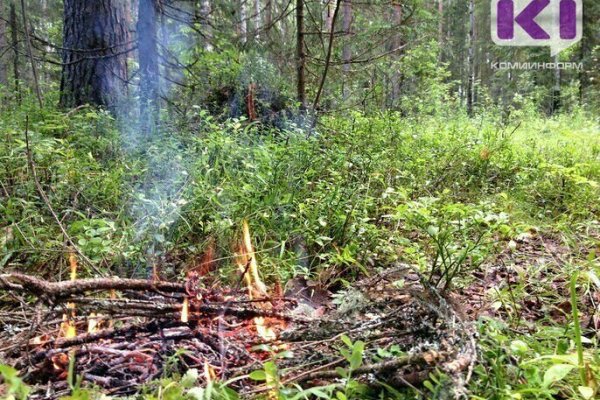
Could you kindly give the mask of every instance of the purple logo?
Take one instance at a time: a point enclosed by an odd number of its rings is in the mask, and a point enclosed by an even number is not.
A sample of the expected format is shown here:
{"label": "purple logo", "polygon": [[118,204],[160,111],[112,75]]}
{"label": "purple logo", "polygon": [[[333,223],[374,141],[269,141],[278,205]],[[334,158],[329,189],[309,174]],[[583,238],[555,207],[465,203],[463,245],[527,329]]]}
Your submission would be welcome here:
{"label": "purple logo", "polygon": [[493,40],[496,44],[504,46],[550,46],[551,54],[555,55],[581,40],[582,32],[582,0],[492,0],[492,10],[491,31]]}

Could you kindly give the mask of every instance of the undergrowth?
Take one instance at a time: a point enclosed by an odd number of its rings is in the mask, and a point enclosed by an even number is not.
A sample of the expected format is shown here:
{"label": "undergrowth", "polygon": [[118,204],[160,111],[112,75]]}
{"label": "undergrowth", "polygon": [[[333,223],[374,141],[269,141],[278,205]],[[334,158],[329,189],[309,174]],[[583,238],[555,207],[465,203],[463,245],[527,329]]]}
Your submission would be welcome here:
{"label": "undergrowth", "polygon": [[[233,276],[233,243],[242,220],[250,220],[262,273],[267,281],[284,281],[300,274],[339,289],[356,278],[401,261],[418,266],[431,283],[446,291],[473,285],[475,272],[486,268],[502,252],[518,252],[517,240],[527,234],[552,237],[566,247],[565,260],[545,271],[540,282],[530,281],[529,268],[540,267],[532,260],[520,273],[520,281],[488,295],[503,315],[478,319],[481,358],[468,389],[472,399],[592,398],[597,394],[600,363],[597,340],[589,324],[578,329],[573,317],[577,302],[563,313],[564,320],[526,318],[521,305],[533,291],[549,310],[571,299],[552,291],[556,282],[568,282],[577,271],[576,299],[585,299],[600,291],[598,279],[600,148],[598,122],[583,112],[546,119],[529,112],[514,112],[508,122],[493,110],[471,119],[451,113],[412,119],[393,113],[324,118],[314,134],[308,135],[291,123],[286,131],[264,129],[242,120],[217,121],[199,107],[194,118],[174,126],[164,124],[155,138],[142,137],[103,112],[85,108],[69,115],[53,110],[36,111],[25,106],[0,114],[0,131],[5,135],[0,145],[0,270],[19,269],[60,280],[67,272],[64,253],[66,240],[37,191],[26,161],[25,120],[28,116],[30,149],[42,188],[75,243],[105,274],[144,276],[148,256],[159,258],[164,276],[174,278],[193,265],[212,239],[217,242],[218,274],[225,281]],[[144,398],[233,398],[234,394],[218,381],[211,389],[194,388],[192,373],[167,377],[145,389]],[[362,398],[349,370],[339,376],[343,385],[305,392],[283,387],[278,398]],[[444,376],[432,376],[425,388],[401,392],[390,388],[378,398],[444,398]],[[27,390],[7,367],[1,371],[13,399],[25,398]],[[71,399],[100,398],[94,393],[77,387]],[[584,306],[579,317],[588,321],[594,318]],[[266,364],[262,376],[278,372]]]}

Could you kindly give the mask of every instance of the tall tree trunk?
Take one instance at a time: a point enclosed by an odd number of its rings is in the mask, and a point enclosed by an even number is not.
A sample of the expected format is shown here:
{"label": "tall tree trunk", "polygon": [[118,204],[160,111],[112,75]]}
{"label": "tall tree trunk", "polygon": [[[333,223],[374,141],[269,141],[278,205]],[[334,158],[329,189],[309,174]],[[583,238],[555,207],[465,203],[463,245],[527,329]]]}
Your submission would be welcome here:
{"label": "tall tree trunk", "polygon": [[297,31],[296,40],[297,87],[297,100],[300,104],[301,111],[306,109],[306,92],[305,71],[306,53],[305,55],[304,22],[304,0],[296,0],[296,27]]}
{"label": "tall tree trunk", "polygon": [[[6,23],[4,18],[0,17],[0,85],[6,86],[8,82],[8,75],[6,59],[7,42],[6,35]],[[6,15],[4,11],[4,1],[0,0],[0,15]]]}
{"label": "tall tree trunk", "polygon": [[[390,51],[396,51],[392,56],[392,60],[398,60],[399,56],[396,49],[399,49],[402,45],[402,37],[400,31],[403,15],[401,1],[393,1],[392,6],[392,24],[393,28],[397,33],[394,34],[392,38]],[[392,67],[391,80],[390,106],[394,107],[397,101],[400,97],[401,74],[397,67]]]}
{"label": "tall tree trunk", "polygon": [[473,115],[474,108],[475,78],[475,15],[474,0],[469,0],[469,22],[468,67],[468,75],[466,95],[467,107],[467,111],[469,115]]}
{"label": "tall tree trunk", "polygon": [[[554,83],[552,91],[552,96],[551,113],[554,114],[560,110],[561,106],[561,72],[560,68],[555,68],[554,73]],[[554,56],[554,62],[556,63],[560,62],[558,54]]]}
{"label": "tall tree trunk", "polygon": [[137,28],[138,44],[138,54],[140,85],[140,120],[143,126],[141,126],[142,131],[146,133],[153,128],[158,117],[159,103],[160,99],[159,94],[159,75],[157,30],[158,6],[157,0],[139,0]]}
{"label": "tall tree trunk", "polygon": [[239,28],[240,40],[242,44],[247,44],[248,26],[247,3],[248,0],[240,0],[239,7],[239,17],[240,15]]}
{"label": "tall tree trunk", "polygon": [[254,34],[255,40],[257,43],[260,39],[261,21],[261,4],[260,0],[254,0]]}
{"label": "tall tree trunk", "polygon": [[444,0],[438,0],[438,34],[439,56],[439,60],[442,60],[443,56],[443,51],[442,51],[444,44],[445,40],[444,39]]}
{"label": "tall tree trunk", "polygon": [[34,57],[31,42],[29,31],[29,25],[25,3],[25,0],[21,0],[21,8],[23,27],[27,50],[30,61],[31,66],[35,92],[38,100],[39,107],[43,109],[43,100],[39,83],[37,68]]}
{"label": "tall tree trunk", "polygon": [[15,5],[13,0],[10,4],[10,16],[11,38],[11,45],[13,52],[13,65],[14,87],[16,97],[19,105],[21,101],[20,82],[19,60],[18,39],[18,25]]}
{"label": "tall tree trunk", "polygon": [[204,28],[204,51],[213,51],[212,39],[213,35],[212,28],[210,21],[210,17],[212,12],[212,9],[210,0],[202,0],[200,4],[200,11],[201,23]]}
{"label": "tall tree trunk", "polygon": [[324,16],[323,14],[325,32],[327,32],[331,31],[332,27],[333,14],[334,6],[336,1],[343,1],[341,0],[325,0],[326,3],[323,12]]}
{"label": "tall tree trunk", "polygon": [[352,51],[351,50],[351,41],[350,39],[353,15],[352,12],[352,5],[351,0],[337,0],[340,1],[344,1],[343,6],[343,29],[345,38],[342,53],[344,78],[343,81],[343,91],[342,89],[343,100],[345,101],[349,98],[350,92],[347,82],[350,82],[349,77],[351,66]]}
{"label": "tall tree trunk", "polygon": [[60,103],[62,107],[71,108],[86,104],[102,106],[114,110],[124,95],[127,82],[127,53],[131,50],[126,14],[127,2],[120,0],[64,0],[63,53],[62,57],[63,63],[61,79],[61,96]]}
{"label": "tall tree trunk", "polygon": [[272,5],[273,0],[266,0],[265,7],[264,29],[264,36],[265,40],[269,40],[270,38],[270,34],[273,22],[273,3]]}

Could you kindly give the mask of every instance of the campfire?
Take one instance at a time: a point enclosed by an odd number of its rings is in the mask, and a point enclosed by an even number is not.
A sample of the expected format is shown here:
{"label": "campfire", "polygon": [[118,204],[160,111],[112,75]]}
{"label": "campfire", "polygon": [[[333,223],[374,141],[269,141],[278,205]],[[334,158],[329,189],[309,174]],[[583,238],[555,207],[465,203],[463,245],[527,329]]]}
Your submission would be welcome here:
{"label": "campfire", "polygon": [[70,256],[71,280],[51,283],[28,275],[10,274],[0,276],[0,289],[17,296],[34,294],[44,306],[30,307],[23,301],[21,310],[3,313],[3,335],[0,339],[0,361],[14,365],[26,382],[35,389],[30,399],[53,399],[70,393],[69,380],[79,376],[85,384],[94,384],[110,395],[129,395],[139,390],[140,386],[170,373],[197,369],[199,387],[215,381],[230,382],[230,386],[246,397],[273,390],[273,381],[256,382],[248,376],[277,354],[285,353],[285,357],[275,357],[279,373],[278,385],[296,384],[309,386],[342,380],[339,371],[347,366],[349,361],[340,350],[348,342],[362,342],[364,346],[361,362],[352,371],[352,377],[373,386],[382,381],[397,387],[421,385],[436,368],[463,384],[469,379],[476,351],[471,331],[449,305],[432,289],[421,283],[418,274],[406,266],[394,266],[333,296],[344,301],[331,301],[332,294],[299,278],[289,281],[285,289],[269,290],[262,280],[248,225],[244,223],[236,263],[239,270],[239,286],[205,286],[201,275],[191,271],[184,282],[111,278],[77,279],[77,263],[75,255]]}

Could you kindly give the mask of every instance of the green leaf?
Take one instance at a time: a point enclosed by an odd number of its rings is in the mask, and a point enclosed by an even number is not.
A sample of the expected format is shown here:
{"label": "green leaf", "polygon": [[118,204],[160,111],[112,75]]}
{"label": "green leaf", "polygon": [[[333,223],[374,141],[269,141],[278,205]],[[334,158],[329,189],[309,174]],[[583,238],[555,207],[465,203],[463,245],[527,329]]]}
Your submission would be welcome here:
{"label": "green leaf", "polygon": [[565,364],[557,364],[552,366],[545,372],[543,380],[542,386],[547,388],[554,383],[559,381],[565,378],[573,369],[575,365]]}
{"label": "green leaf", "polygon": [[511,342],[510,347],[511,351],[516,354],[518,355],[522,355],[526,353],[527,352],[529,348],[527,344],[523,341],[519,340],[515,340]]}
{"label": "green leaf", "polygon": [[430,236],[435,237],[438,235],[440,230],[439,227],[434,226],[430,226],[427,228],[427,232]]}
{"label": "green leaf", "polygon": [[336,398],[339,400],[347,400],[347,399],[346,395],[342,392],[338,391],[337,393],[336,391]]}
{"label": "green leaf", "polygon": [[351,357],[349,361],[350,361],[350,365],[352,369],[356,369],[359,368],[362,363],[362,359],[364,351],[365,345],[365,343],[361,341],[357,341],[354,345]]}
{"label": "green leaf", "polygon": [[196,383],[198,379],[199,375],[199,373],[197,369],[189,369],[182,378],[181,381],[181,385],[186,388],[190,388],[194,386]]}
{"label": "green leaf", "polygon": [[578,390],[584,399],[589,400],[587,399],[592,399],[595,393],[594,389],[590,387],[584,386],[578,386]]}
{"label": "green leaf", "polygon": [[340,377],[345,378],[349,377],[348,376],[348,371],[344,368],[340,367],[336,367],[336,371]]}
{"label": "green leaf", "polygon": [[249,374],[249,378],[256,381],[265,381],[266,379],[266,374],[264,370],[257,370],[255,371],[254,371]]}
{"label": "green leaf", "polygon": [[342,342],[348,346],[350,348],[352,348],[352,342],[350,338],[346,335],[342,335],[341,338]]}

